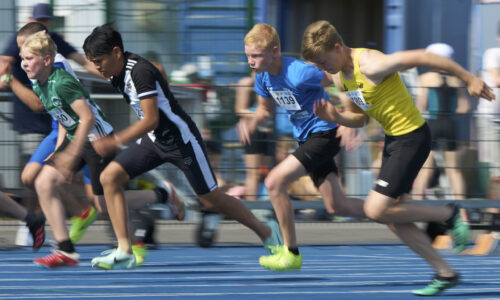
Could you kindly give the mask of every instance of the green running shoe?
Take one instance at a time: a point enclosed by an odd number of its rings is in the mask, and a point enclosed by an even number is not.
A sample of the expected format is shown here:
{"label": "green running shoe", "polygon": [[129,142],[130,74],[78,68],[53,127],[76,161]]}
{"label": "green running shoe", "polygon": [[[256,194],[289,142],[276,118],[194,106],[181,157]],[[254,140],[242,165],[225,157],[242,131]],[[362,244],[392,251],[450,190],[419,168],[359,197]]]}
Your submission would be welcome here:
{"label": "green running shoe", "polygon": [[133,244],[132,246],[132,250],[135,256],[136,260],[136,267],[138,267],[142,265],[148,253],[147,252],[147,248],[143,243],[139,243],[137,244]]}
{"label": "green running shoe", "polygon": [[454,211],[454,215],[448,222],[451,227],[451,233],[453,245],[453,249],[455,253],[459,253],[466,249],[469,242],[470,227],[468,223],[462,219],[459,207],[456,205],[453,206]]}
{"label": "green running shoe", "polygon": [[420,296],[434,296],[438,294],[447,289],[451,288],[455,286],[459,283],[459,274],[457,273],[458,274],[453,277],[450,278],[442,277],[438,275],[437,274],[429,285],[422,289],[416,290],[412,290],[413,294]]}
{"label": "green running shoe", "polygon": [[275,220],[271,219],[266,222],[266,224],[271,230],[271,235],[267,238],[264,241],[264,247],[268,250],[270,254],[274,254],[276,247],[279,246],[283,245],[283,240],[280,231],[279,225]]}
{"label": "green running shoe", "polygon": [[70,239],[72,243],[77,243],[84,235],[89,225],[91,225],[96,219],[98,215],[97,210],[93,206],[89,206],[89,207],[84,213],[79,216],[71,217]]}
{"label": "green running shoe", "polygon": [[132,269],[136,267],[136,258],[134,254],[130,254],[126,253],[119,248],[115,248],[117,249],[112,249],[105,251],[101,253],[103,256],[96,257],[92,259],[91,264],[93,268],[99,268],[107,270],[118,269]]}
{"label": "green running shoe", "polygon": [[277,271],[298,270],[302,267],[302,255],[300,254],[296,255],[289,251],[289,250],[286,246],[282,245],[283,246],[274,246],[274,253],[268,256],[261,256],[259,260],[260,265],[264,267],[273,271]]}

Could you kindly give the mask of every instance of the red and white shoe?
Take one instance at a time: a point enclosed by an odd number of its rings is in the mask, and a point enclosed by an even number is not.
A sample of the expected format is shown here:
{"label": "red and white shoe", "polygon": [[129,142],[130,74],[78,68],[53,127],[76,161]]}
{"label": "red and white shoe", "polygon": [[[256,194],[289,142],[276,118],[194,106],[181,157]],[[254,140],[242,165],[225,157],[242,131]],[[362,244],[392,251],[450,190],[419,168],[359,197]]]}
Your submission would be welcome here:
{"label": "red and white shoe", "polygon": [[50,268],[54,268],[68,266],[77,266],[79,262],[79,254],[75,252],[76,253],[69,253],[59,250],[53,250],[53,253],[44,257],[35,258],[33,261],[37,264],[44,267]]}
{"label": "red and white shoe", "polygon": [[185,205],[182,199],[178,197],[173,186],[170,182],[166,181],[161,181],[162,185],[161,187],[166,189],[169,195],[166,204],[170,210],[172,214],[176,219],[176,220],[180,221],[184,220],[185,216]]}

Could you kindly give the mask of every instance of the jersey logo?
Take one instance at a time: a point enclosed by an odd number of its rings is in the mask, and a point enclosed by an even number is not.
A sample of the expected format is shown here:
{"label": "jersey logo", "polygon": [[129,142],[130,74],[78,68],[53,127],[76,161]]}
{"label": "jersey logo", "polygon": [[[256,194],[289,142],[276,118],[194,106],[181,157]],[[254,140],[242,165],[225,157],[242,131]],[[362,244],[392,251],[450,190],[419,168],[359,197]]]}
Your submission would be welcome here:
{"label": "jersey logo", "polygon": [[343,88],[344,86],[344,91],[348,91],[348,89],[346,85],[344,83]]}
{"label": "jersey logo", "polygon": [[362,82],[358,84],[358,88],[361,89],[363,88],[363,83]]}
{"label": "jersey logo", "polygon": [[58,107],[62,107],[62,100],[57,98],[53,97],[51,100],[54,105]]}
{"label": "jersey logo", "polygon": [[379,185],[383,187],[387,187],[389,184],[389,183],[381,179],[379,179],[375,182],[377,186],[378,185]]}
{"label": "jersey logo", "polygon": [[185,157],[184,160],[184,164],[188,166],[189,166],[191,165],[193,161],[192,157],[188,156],[189,157]]}

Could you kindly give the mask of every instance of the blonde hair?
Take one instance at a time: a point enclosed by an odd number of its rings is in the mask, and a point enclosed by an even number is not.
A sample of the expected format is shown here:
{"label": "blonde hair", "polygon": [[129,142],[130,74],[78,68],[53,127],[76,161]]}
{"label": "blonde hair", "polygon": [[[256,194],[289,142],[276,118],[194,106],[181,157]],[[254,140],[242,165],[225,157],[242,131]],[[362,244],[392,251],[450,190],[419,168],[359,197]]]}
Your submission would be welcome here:
{"label": "blonde hair", "polygon": [[321,53],[331,50],[335,45],[337,43],[341,45],[345,45],[342,38],[334,26],[327,21],[321,20],[323,21],[318,21],[311,24],[307,27],[304,33],[302,41],[301,53],[305,60],[312,60],[316,57]]}
{"label": "blonde hair", "polygon": [[244,45],[250,45],[254,46],[260,50],[269,50],[276,46],[280,51],[280,40],[275,28],[267,24],[260,24],[256,24],[246,35],[244,39]]}
{"label": "blonde hair", "polygon": [[57,52],[57,48],[50,36],[46,31],[39,31],[27,37],[20,49],[24,49],[29,52],[39,55],[43,57],[49,55],[53,62]]}

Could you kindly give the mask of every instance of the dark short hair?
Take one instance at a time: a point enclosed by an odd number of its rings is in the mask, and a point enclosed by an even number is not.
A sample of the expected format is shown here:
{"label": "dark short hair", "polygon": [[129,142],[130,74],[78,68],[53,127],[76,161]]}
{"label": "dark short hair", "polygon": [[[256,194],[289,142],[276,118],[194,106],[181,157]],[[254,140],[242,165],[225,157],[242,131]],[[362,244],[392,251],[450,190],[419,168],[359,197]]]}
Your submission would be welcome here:
{"label": "dark short hair", "polygon": [[47,28],[41,23],[37,22],[31,22],[26,24],[18,30],[17,35],[18,36],[26,36],[42,31],[48,32]]}
{"label": "dark short hair", "polygon": [[96,57],[102,55],[110,54],[114,47],[119,47],[123,53],[124,49],[122,39],[120,33],[113,28],[112,24],[108,23],[98,27],[94,28],[92,32],[85,40],[83,45],[83,49],[87,57]]}

